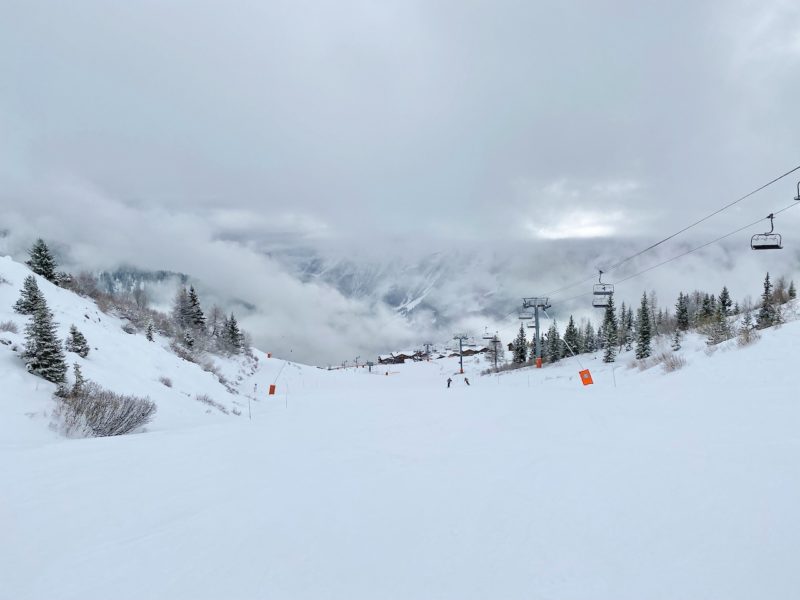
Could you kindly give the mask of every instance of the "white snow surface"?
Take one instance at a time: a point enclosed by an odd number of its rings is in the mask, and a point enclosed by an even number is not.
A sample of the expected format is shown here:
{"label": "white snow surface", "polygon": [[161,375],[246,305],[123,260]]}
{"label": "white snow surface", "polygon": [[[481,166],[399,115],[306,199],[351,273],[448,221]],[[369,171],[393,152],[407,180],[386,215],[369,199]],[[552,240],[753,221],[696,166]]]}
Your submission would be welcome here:
{"label": "white snow surface", "polygon": [[[99,312],[93,302],[39,281],[64,335],[72,322],[82,330],[93,349],[87,359],[78,359],[86,376],[118,392],[148,395],[158,403],[158,418],[141,433],[102,439],[65,439],[49,428],[53,386],[27,373],[9,345],[0,345],[0,596],[4,599],[421,599],[707,599],[796,598],[800,587],[800,432],[800,406],[793,381],[800,321],[764,332],[761,341],[742,349],[729,342],[710,354],[699,337],[688,336],[682,352],[689,364],[677,373],[629,368],[629,353],[610,366],[593,357],[581,358],[596,384],[582,387],[575,358],[548,367],[480,377],[483,357],[464,359],[470,387],[457,372],[458,359],[330,371],[262,357],[259,361],[214,359],[240,392],[229,394],[213,375],[172,355],[164,346],[121,331],[122,321]],[[5,258],[0,263],[0,319],[18,323],[20,335],[0,331],[0,338],[21,345],[25,318],[10,312],[28,269]],[[202,392],[242,416],[226,415],[193,399]],[[247,403],[255,383],[259,390],[248,419]],[[266,396],[267,386],[277,380],[277,395]],[[172,378],[172,389],[158,382],[160,375]]]}

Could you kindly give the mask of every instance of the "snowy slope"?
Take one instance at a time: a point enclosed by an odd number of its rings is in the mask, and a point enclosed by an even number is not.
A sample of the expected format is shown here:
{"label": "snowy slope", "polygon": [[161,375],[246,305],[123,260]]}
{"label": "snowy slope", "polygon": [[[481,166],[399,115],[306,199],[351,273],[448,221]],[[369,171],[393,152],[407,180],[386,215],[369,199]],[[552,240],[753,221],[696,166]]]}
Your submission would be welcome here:
{"label": "snowy slope", "polygon": [[[208,355],[217,370],[229,381],[234,393],[230,392],[213,373],[203,370],[199,365],[180,359],[169,350],[167,340],[157,336],[155,342],[148,342],[144,336],[128,334],[121,330],[126,321],[100,312],[94,301],[60,288],[37,276],[37,281],[59,326],[59,336],[64,340],[71,324],[75,324],[86,337],[91,348],[88,358],[83,359],[73,353],[67,355],[68,364],[79,363],[84,376],[118,393],[148,396],[158,404],[158,413],[148,429],[154,431],[211,423],[236,418],[234,410],[247,416],[247,395],[252,395],[253,383],[261,383],[261,390],[265,389],[283,365],[283,361],[266,359],[264,353],[257,353],[255,360],[245,357],[226,358]],[[0,284],[0,322],[11,321],[17,325],[18,333],[0,332],[0,338],[8,344],[0,344],[0,378],[4,383],[3,396],[12,400],[0,403],[0,418],[19,424],[0,443],[25,440],[32,431],[47,431],[48,414],[54,405],[51,397],[54,385],[26,373],[22,362],[13,349],[24,347],[24,330],[28,317],[14,313],[11,307],[17,299],[25,277],[32,274],[26,267],[6,257],[0,257],[0,276],[9,283]],[[198,402],[195,398],[201,394],[208,395],[221,409]],[[292,366],[281,373],[285,380],[292,381],[299,367]],[[169,378],[173,387],[165,386],[160,378]]]}
{"label": "snowy slope", "polygon": [[[592,357],[580,359],[593,373],[595,386],[581,387],[574,358],[553,366],[481,377],[482,358],[464,359],[470,386],[457,373],[458,359],[329,372],[264,358],[252,376],[242,375],[240,390],[278,380],[278,394],[252,402],[253,419],[209,414],[179,393],[158,401],[161,414],[149,433],[106,439],[68,440],[38,436],[42,424],[23,416],[0,420],[0,599],[185,598],[439,598],[680,599],[795,598],[800,582],[795,558],[800,554],[800,433],[800,409],[792,380],[800,321],[764,333],[760,342],[739,350],[733,343],[707,354],[701,339],[691,336],[684,343],[687,366],[675,373],[629,368],[630,355],[609,366]],[[105,317],[84,331],[93,346],[115,333],[119,324]],[[200,389],[203,372],[185,365],[175,380],[175,389]],[[41,411],[44,389],[35,394],[25,375],[18,399]],[[149,378],[175,366],[166,351],[143,366]],[[71,300],[48,288],[63,312],[72,319]],[[121,374],[126,385],[149,391],[149,384]],[[8,444],[5,438],[18,423],[31,425]],[[138,347],[129,335],[124,356],[133,361]],[[0,346],[5,383],[10,353]],[[111,365],[97,350],[86,361]]]}

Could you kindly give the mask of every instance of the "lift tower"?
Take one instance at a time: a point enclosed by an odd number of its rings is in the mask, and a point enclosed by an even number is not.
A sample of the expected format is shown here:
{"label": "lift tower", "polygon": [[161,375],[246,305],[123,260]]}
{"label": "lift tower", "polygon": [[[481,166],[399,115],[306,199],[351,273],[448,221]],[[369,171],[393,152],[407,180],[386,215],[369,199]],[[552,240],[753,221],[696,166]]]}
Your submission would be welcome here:
{"label": "lift tower", "polygon": [[539,315],[539,310],[545,310],[550,309],[549,298],[543,297],[528,297],[523,299],[523,309],[534,309],[535,350],[534,351],[537,366],[540,366],[542,354]]}

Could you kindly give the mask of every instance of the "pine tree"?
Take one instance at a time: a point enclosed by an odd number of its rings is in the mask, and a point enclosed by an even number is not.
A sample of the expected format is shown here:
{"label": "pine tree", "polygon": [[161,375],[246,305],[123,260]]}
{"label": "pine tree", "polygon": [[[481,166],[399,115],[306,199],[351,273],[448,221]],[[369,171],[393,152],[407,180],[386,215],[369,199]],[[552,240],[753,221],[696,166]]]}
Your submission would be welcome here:
{"label": "pine tree", "polygon": [[189,327],[192,323],[192,314],[190,306],[189,294],[184,286],[181,286],[177,293],[173,303],[173,318],[177,326],[182,329]]}
{"label": "pine tree", "polygon": [[637,319],[636,326],[637,332],[636,351],[635,355],[637,359],[642,359],[647,358],[652,354],[651,343],[651,317],[646,292],[642,297],[641,303],[637,313]]}
{"label": "pine tree", "polygon": [[41,276],[54,283],[58,280],[56,271],[57,265],[55,259],[44,241],[40,237],[29,251],[30,258],[26,263],[33,272]]}
{"label": "pine tree", "polygon": [[791,280],[790,283],[788,290],[788,296],[789,300],[793,300],[796,299],[796,290],[795,285],[793,280]]}
{"label": "pine tree", "polygon": [[74,352],[84,359],[88,356],[90,349],[85,337],[77,328],[73,323],[70,328],[68,337],[65,342],[65,347],[68,352]]}
{"label": "pine tree", "polygon": [[33,275],[28,275],[24,281],[20,297],[13,307],[16,312],[25,315],[29,315],[33,314],[36,308],[43,300],[43,296],[38,287],[36,279]]}
{"label": "pine tree", "polygon": [[628,332],[626,325],[626,321],[627,309],[624,301],[620,307],[618,318],[619,328],[618,334],[619,342],[619,347],[618,352],[620,352],[624,346],[627,338],[631,333]]}
{"label": "pine tree", "polygon": [[148,325],[146,329],[146,338],[149,342],[153,342],[154,340],[154,326],[152,321],[148,323]]}
{"label": "pine tree", "polygon": [[613,295],[611,295],[605,311],[604,321],[602,327],[602,337],[605,350],[603,358],[603,362],[610,363],[615,361],[617,351],[618,335],[618,325],[613,302]]}
{"label": "pine tree", "polygon": [[589,321],[586,326],[584,332],[583,338],[584,340],[583,344],[584,352],[589,353],[595,352],[597,349],[597,344],[593,324]]}
{"label": "pine tree", "polygon": [[205,331],[206,321],[205,317],[199,302],[197,294],[193,286],[190,286],[187,299],[188,303],[187,310],[188,324],[196,329]]}
{"label": "pine tree", "polygon": [[581,340],[580,332],[576,326],[572,315],[571,314],[563,337],[564,344],[568,352],[576,354],[580,352]]}
{"label": "pine tree", "polygon": [[680,292],[676,306],[676,325],[678,330],[683,332],[688,331],[690,326],[689,303],[689,297]]}
{"label": "pine tree", "polygon": [[32,373],[54,383],[60,383],[64,381],[67,369],[60,341],[57,337],[57,325],[53,321],[53,316],[43,297],[31,317],[30,321],[26,327],[26,346],[23,354],[28,370]]}
{"label": "pine tree", "polygon": [[763,283],[764,290],[761,297],[762,301],[756,322],[756,328],[761,329],[774,325],[776,321],[776,310],[773,302],[772,285],[770,281],[769,273],[767,273]]}
{"label": "pine tree", "polygon": [[555,321],[554,321],[548,330],[547,334],[546,349],[548,362],[554,363],[561,359],[561,342],[558,330]]}
{"label": "pine tree", "polygon": [[73,363],[74,378],[75,380],[71,389],[72,395],[77,397],[85,384],[85,379],[82,374],[82,372],[78,363]]}
{"label": "pine tree", "polygon": [[680,329],[676,329],[673,336],[672,347],[673,351],[678,351],[681,347],[681,337],[682,337]]}
{"label": "pine tree", "polygon": [[722,316],[726,318],[730,316],[732,307],[732,302],[729,291],[725,285],[719,295],[718,305],[718,309]]}
{"label": "pine tree", "polygon": [[522,364],[526,362],[527,358],[527,348],[528,346],[524,327],[521,323],[519,332],[513,344],[513,362],[516,364]]}
{"label": "pine tree", "polygon": [[224,323],[222,338],[225,350],[236,355],[242,350],[243,340],[243,336],[233,313],[231,313],[230,318],[226,319]]}
{"label": "pine tree", "polygon": [[183,341],[184,346],[188,349],[193,349],[195,342],[195,340],[189,330],[184,332]]}

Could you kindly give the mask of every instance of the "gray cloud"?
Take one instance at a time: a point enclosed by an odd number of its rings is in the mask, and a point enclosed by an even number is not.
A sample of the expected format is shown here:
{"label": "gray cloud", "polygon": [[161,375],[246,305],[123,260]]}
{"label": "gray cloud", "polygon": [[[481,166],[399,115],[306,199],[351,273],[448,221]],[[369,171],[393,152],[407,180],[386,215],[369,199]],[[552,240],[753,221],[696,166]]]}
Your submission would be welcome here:
{"label": "gray cloud", "polygon": [[[413,341],[438,331],[422,317],[409,323],[370,298],[349,298],[319,281],[300,282],[281,255],[299,249],[365,263],[411,264],[435,250],[458,256],[448,277],[462,282],[438,285],[439,302],[457,315],[469,312],[469,299],[486,287],[500,300],[565,283],[700,216],[800,162],[800,126],[793,113],[800,88],[800,7],[789,1],[640,3],[624,2],[305,2],[107,2],[83,0],[67,3],[6,1],[0,25],[0,199],[7,224],[19,239],[41,234],[68,245],[72,261],[96,268],[123,262],[188,272],[215,288],[262,307],[249,323],[259,340],[319,361]],[[747,253],[745,235],[735,243],[648,275],[640,283],[671,295],[680,287],[717,286],[725,277],[751,281],[764,269],[796,269],[795,252],[768,259]],[[704,241],[791,202],[794,182],[786,181],[698,228],[685,242]],[[800,216],[790,212],[779,220],[784,231],[796,231]],[[652,257],[652,262],[680,251],[682,239]]]}

